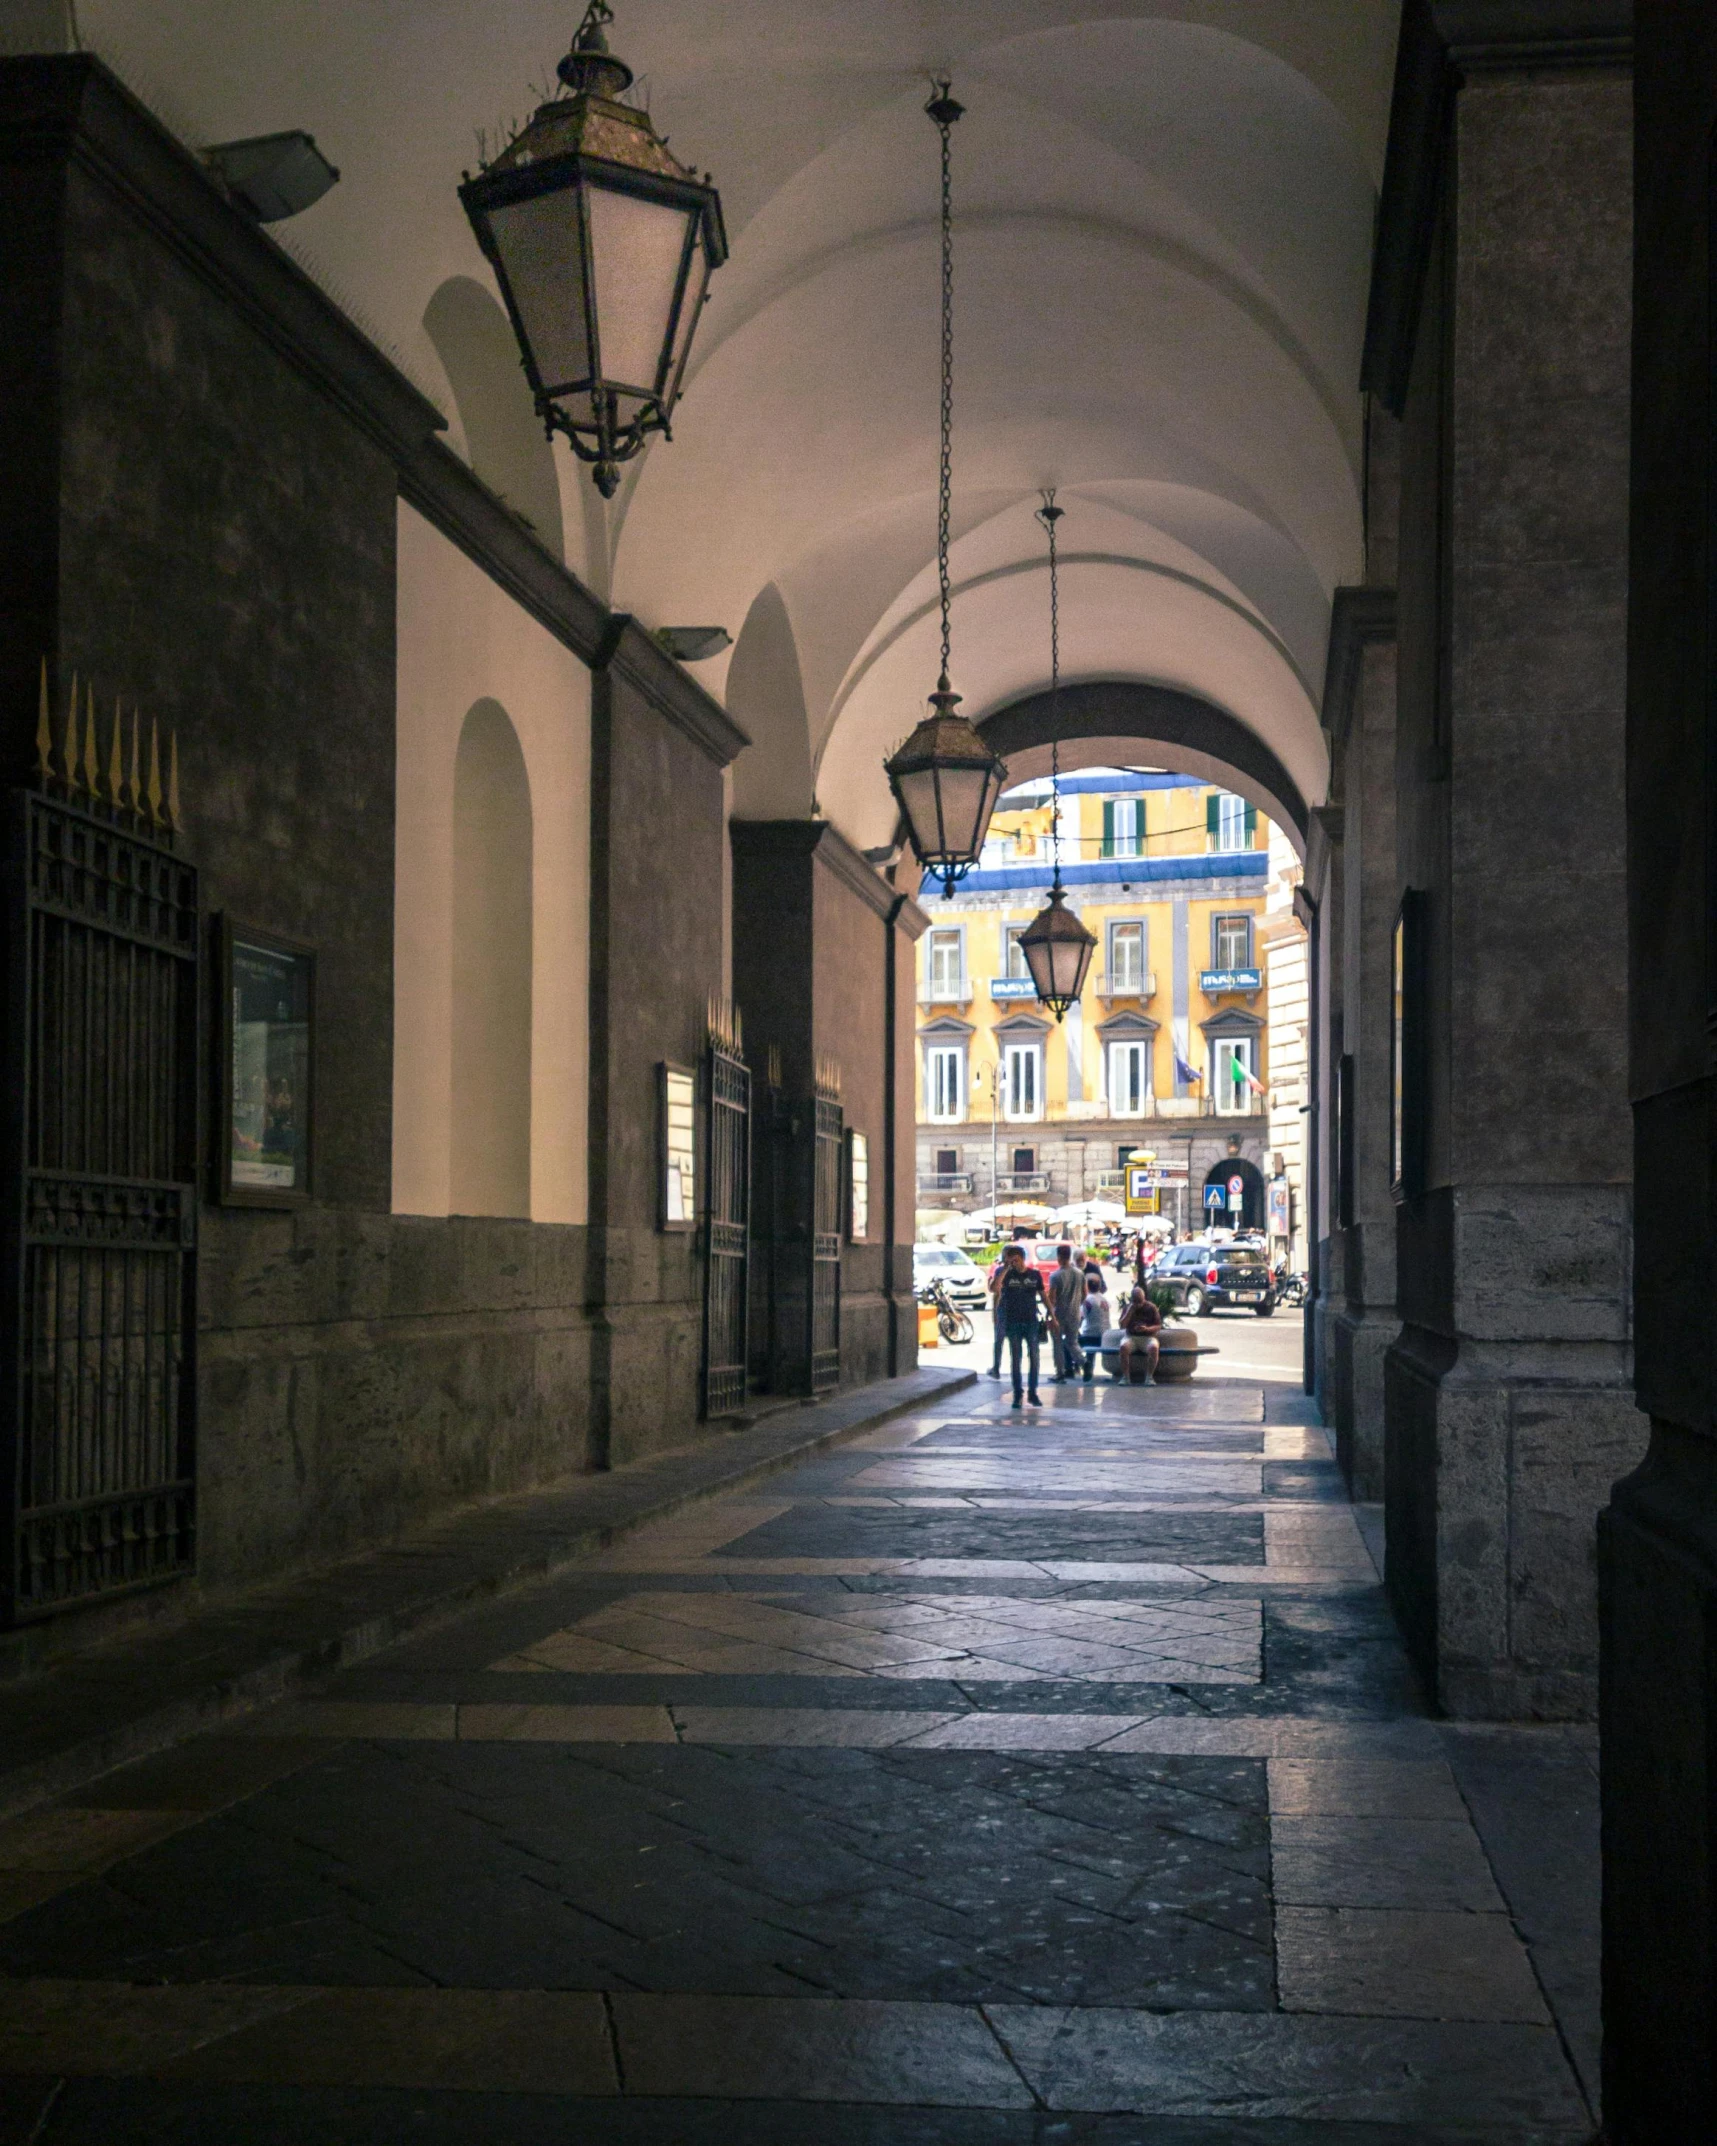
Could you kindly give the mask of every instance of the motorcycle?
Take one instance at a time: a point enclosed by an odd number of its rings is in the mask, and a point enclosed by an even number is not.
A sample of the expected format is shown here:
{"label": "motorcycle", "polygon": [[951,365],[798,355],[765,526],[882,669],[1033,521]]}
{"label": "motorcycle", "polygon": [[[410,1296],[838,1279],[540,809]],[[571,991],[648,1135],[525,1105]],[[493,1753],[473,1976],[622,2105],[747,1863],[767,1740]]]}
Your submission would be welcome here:
{"label": "motorcycle", "polygon": [[945,1284],[940,1279],[932,1279],[918,1291],[920,1301],[936,1306],[939,1333],[950,1344],[969,1342],[975,1337],[975,1328],[968,1314],[954,1304],[948,1294]]}
{"label": "motorcycle", "polygon": [[1303,1307],[1306,1301],[1307,1289],[1307,1278],[1304,1274],[1289,1272],[1285,1266],[1277,1272],[1275,1283],[1277,1302],[1286,1306]]}

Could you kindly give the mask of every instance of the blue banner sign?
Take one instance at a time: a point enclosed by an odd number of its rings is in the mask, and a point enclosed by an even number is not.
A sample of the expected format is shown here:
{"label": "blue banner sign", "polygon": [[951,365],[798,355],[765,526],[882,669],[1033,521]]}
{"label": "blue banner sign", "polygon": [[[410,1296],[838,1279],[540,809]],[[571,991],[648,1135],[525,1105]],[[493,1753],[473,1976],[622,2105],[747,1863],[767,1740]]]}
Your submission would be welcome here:
{"label": "blue banner sign", "polygon": [[1256,992],[1262,988],[1263,981],[1262,972],[1254,967],[1203,971],[1200,975],[1200,988],[1208,995],[1230,992]]}

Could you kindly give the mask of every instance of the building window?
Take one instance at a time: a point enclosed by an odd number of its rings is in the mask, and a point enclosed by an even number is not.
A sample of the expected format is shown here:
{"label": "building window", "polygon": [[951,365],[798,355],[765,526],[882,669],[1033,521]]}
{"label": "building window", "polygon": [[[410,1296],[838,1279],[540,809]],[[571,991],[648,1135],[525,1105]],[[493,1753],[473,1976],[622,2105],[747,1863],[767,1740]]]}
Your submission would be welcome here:
{"label": "building window", "polygon": [[1213,792],[1207,798],[1207,832],[1210,850],[1227,853],[1250,850],[1253,846],[1256,823],[1256,809],[1243,799],[1226,792]]}
{"label": "building window", "polygon": [[1106,858],[1138,857],[1144,852],[1144,803],[1141,798],[1106,800],[1103,807],[1102,856]]}
{"label": "building window", "polygon": [[1017,1175],[1029,1175],[1036,1172],[1036,1150],[1030,1147],[1015,1147],[1012,1151],[1012,1172]]}
{"label": "building window", "polygon": [[1253,1112],[1263,1089],[1257,1078],[1257,1041],[1253,1036],[1214,1039],[1211,1049],[1211,1075],[1217,1113],[1225,1115],[1247,1115]]}
{"label": "building window", "polygon": [[1110,993],[1114,995],[1137,995],[1142,991],[1145,968],[1146,927],[1142,920],[1114,921],[1108,927],[1108,977]]}
{"label": "building window", "polygon": [[936,1044],[926,1048],[926,1087],[928,1115],[932,1122],[961,1122],[965,1116],[964,1077],[964,1052],[962,1046]]}
{"label": "building window", "polygon": [[964,933],[959,927],[933,929],[927,936],[927,953],[928,996],[932,1002],[961,1002],[966,996],[964,978]]}
{"label": "building window", "polygon": [[1010,980],[1027,980],[1030,973],[1024,957],[1021,941],[1027,925],[1010,925],[1003,928],[1002,956],[1003,960],[1002,974]]}
{"label": "building window", "polygon": [[863,1243],[868,1237],[869,1207],[868,1135],[850,1129],[847,1134],[848,1148],[848,1234],[850,1242]]}
{"label": "building window", "polygon": [[940,1148],[935,1151],[934,1172],[940,1176],[952,1176],[959,1173],[959,1159],[957,1149]]}
{"label": "building window", "polygon": [[1108,1075],[1110,1108],[1113,1115],[1119,1117],[1143,1116],[1146,1111],[1146,1100],[1150,1092],[1150,1045],[1144,1040],[1112,1041],[1108,1047]]}
{"label": "building window", "polygon": [[1248,969],[1253,965],[1253,920],[1249,913],[1216,915],[1212,920],[1212,966],[1218,970]]}
{"label": "building window", "polygon": [[1035,1042],[1006,1044],[1003,1055],[1004,1089],[1004,1114],[1008,1119],[1020,1121],[1035,1120],[1042,1115],[1042,1046]]}

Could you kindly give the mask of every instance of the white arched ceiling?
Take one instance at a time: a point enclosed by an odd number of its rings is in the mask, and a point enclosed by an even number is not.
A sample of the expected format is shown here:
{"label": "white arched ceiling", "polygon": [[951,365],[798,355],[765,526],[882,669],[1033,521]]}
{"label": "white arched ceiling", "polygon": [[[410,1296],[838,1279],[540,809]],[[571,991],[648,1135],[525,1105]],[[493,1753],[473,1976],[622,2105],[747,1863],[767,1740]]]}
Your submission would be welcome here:
{"label": "white arched ceiling", "polygon": [[[1054,483],[1065,507],[1064,655],[1068,674],[1174,686],[1206,698],[1263,738],[1314,805],[1326,789],[1314,704],[1332,589],[1360,568],[1358,365],[1374,202],[1386,128],[1397,0],[621,0],[611,41],[645,79],[657,125],[720,184],[734,251],[715,283],[672,443],[655,445],[608,510],[557,446],[568,564],[649,624],[724,624],[749,650],[696,669],[711,690],[758,697],[770,734],[735,766],[734,795],[784,810],[810,772],[819,806],[865,847],[885,842],[893,825],[879,759],[919,716],[935,673],[936,137],[922,111],[928,74],[946,69],[969,113],[955,130],[957,335],[954,684],[979,716],[1047,683],[1046,597],[1035,495]],[[578,1],[274,0],[79,0],[82,32],[194,144],[304,125],[343,172],[341,184],[281,235],[441,399],[481,461],[470,380],[425,326],[436,296],[461,279],[493,289],[453,191],[484,129],[526,114],[582,10]]]}

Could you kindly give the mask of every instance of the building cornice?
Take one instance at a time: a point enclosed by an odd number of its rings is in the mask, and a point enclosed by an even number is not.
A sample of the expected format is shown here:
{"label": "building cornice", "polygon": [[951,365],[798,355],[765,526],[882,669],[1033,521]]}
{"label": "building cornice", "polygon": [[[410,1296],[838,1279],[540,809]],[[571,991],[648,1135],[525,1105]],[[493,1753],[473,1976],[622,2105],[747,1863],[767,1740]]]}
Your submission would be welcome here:
{"label": "building cornice", "polygon": [[730,821],[730,838],[736,851],[752,857],[804,857],[814,860],[886,922],[917,940],[929,926],[930,917],[914,900],[890,884],[830,821],[822,820],[786,820],[752,821],[737,819]]}
{"label": "building cornice", "polygon": [[591,664],[594,672],[621,680],[719,767],[727,767],[751,742],[749,737],[631,614],[606,614],[606,629]]}
{"label": "building cornice", "polygon": [[1632,0],[1406,0],[1399,36],[1384,179],[1379,203],[1361,384],[1398,417],[1404,409],[1425,276],[1435,227],[1452,101],[1463,81],[1472,73],[1626,66],[1631,63],[1633,32]]}
{"label": "building cornice", "polygon": [[1346,742],[1355,708],[1364,652],[1369,645],[1395,640],[1397,629],[1397,598],[1395,589],[1369,585],[1346,585],[1334,590],[1322,702],[1321,724],[1336,748]]}

